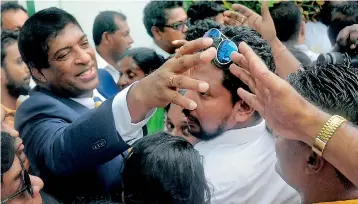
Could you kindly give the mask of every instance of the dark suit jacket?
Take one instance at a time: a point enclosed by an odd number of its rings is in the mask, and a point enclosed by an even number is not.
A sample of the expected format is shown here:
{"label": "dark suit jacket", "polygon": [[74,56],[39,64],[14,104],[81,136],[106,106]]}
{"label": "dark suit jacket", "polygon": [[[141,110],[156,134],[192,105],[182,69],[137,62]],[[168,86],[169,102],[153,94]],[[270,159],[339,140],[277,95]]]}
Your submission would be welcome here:
{"label": "dark suit jacket", "polygon": [[[40,176],[45,182],[44,190],[58,199],[66,203],[79,196],[91,196],[102,194],[107,190],[104,185],[102,175],[104,171],[100,166],[106,163],[104,169],[108,168],[108,163],[112,160],[115,162],[119,155],[130,147],[125,143],[116,130],[112,110],[112,103],[113,99],[109,99],[98,108],[91,110],[84,106],[68,98],[59,97],[42,88],[37,86],[32,91],[29,98],[23,102],[17,110],[15,117],[15,127],[19,132],[23,140],[25,147],[25,152],[31,163],[34,174]],[[119,165],[113,164],[113,168]]]}
{"label": "dark suit jacket", "polygon": [[120,90],[120,89],[115,82],[112,77],[106,70],[102,69],[98,69],[98,73],[99,83],[97,87],[98,92],[104,97],[106,98],[106,99],[114,96],[121,91]]}

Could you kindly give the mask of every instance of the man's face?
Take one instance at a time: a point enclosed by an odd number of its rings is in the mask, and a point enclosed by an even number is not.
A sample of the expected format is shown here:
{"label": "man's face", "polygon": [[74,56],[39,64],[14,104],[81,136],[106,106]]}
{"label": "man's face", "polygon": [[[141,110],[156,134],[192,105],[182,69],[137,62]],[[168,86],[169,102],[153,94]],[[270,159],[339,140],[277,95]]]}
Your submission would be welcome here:
{"label": "man's face", "polygon": [[205,140],[213,139],[214,138],[223,132],[233,127],[236,123],[234,119],[235,112],[233,108],[231,94],[222,84],[223,76],[223,72],[212,64],[208,64],[203,66],[194,68],[191,72],[191,77],[195,79],[207,82],[209,85],[209,90],[205,93],[200,93],[188,90],[185,95],[187,97],[193,100],[197,103],[197,107],[195,110],[191,111],[184,110],[184,114],[188,117],[189,132],[194,136],[200,139]]}
{"label": "man's face", "polygon": [[3,29],[14,30],[20,30],[25,22],[29,17],[28,17],[27,13],[20,9],[15,10],[13,9],[7,11],[2,14],[2,23],[3,23],[2,27]]}
{"label": "man's face", "polygon": [[115,17],[114,19],[115,23],[119,29],[112,34],[110,34],[111,38],[112,41],[110,42],[112,46],[112,56],[115,61],[118,61],[121,54],[122,54],[131,47],[131,45],[133,42],[133,40],[131,36],[130,35],[130,30],[127,22],[123,20],[122,21],[119,17]]}
{"label": "man's face", "polygon": [[48,85],[51,90],[68,97],[80,97],[91,93],[98,85],[97,64],[95,57],[95,53],[88,41],[87,37],[77,25],[72,24],[68,24],[57,36],[48,42],[49,49],[48,56],[50,68],[41,70],[46,80],[46,85]]}
{"label": "man's face", "polygon": [[18,47],[18,43],[16,42],[5,47],[6,51],[6,56],[4,59],[4,66],[1,70],[4,84],[8,91],[10,95],[14,97],[18,97],[21,95],[27,95],[30,89],[29,83],[30,83],[31,76],[28,68],[22,59]]}
{"label": "man's face", "polygon": [[138,81],[145,77],[145,75],[143,71],[141,69],[135,62],[132,57],[126,57],[119,61],[119,71],[121,74],[118,83],[121,89],[123,89],[130,85],[131,84],[136,81]]}
{"label": "man's face", "polygon": [[276,165],[276,171],[283,179],[288,184],[299,192],[303,191],[303,187],[307,184],[306,180],[305,169],[310,155],[312,151],[308,146],[298,141],[290,140],[283,137],[277,137],[275,144],[276,154],[278,159]]}
{"label": "man's face", "polygon": [[[25,187],[23,174],[23,170],[20,163],[20,160],[15,156],[13,163],[11,167],[7,172],[3,174],[3,181],[1,185],[1,200],[5,200],[5,199],[21,190]],[[24,193],[21,193],[15,197],[11,200],[6,203],[11,204],[30,203],[37,204],[42,204],[42,199],[39,193],[34,193],[34,198],[32,198],[30,194],[26,191],[22,192]],[[37,190],[38,191],[42,189],[43,187],[43,182],[40,178],[33,176],[30,175],[30,179],[32,186],[36,186]]]}
{"label": "man's face", "polygon": [[[177,30],[173,28],[169,27],[164,27],[164,29],[162,33],[160,30],[161,39],[167,41],[168,45],[174,46],[172,45],[172,41],[177,40],[181,40],[185,38],[185,33],[187,30],[187,26],[185,25],[182,30]],[[167,21],[166,25],[170,25],[170,26],[177,23],[184,22],[187,20],[187,16],[183,8],[181,7],[177,7],[179,8],[170,9],[166,10],[167,20]]]}

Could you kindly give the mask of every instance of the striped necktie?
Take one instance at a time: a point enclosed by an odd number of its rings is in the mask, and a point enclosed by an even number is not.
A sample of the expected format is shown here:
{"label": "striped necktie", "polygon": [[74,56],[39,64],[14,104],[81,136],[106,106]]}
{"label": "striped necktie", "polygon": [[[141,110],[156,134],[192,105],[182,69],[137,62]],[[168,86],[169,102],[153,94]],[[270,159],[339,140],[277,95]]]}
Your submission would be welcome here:
{"label": "striped necktie", "polygon": [[99,107],[101,105],[102,101],[99,97],[95,96],[94,98],[93,96],[94,103],[95,101],[95,108]]}

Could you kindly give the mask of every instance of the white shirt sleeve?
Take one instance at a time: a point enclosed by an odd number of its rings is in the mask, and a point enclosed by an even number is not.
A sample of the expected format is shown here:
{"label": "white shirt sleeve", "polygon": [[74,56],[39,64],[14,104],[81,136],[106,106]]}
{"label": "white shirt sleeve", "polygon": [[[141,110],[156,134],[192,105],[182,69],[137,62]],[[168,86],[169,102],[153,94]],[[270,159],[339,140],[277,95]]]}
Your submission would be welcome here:
{"label": "white shirt sleeve", "polygon": [[153,115],[157,109],[153,109],[149,111],[146,115],[144,120],[134,124],[131,121],[131,117],[128,108],[127,103],[127,99],[126,101],[128,91],[129,91],[133,84],[123,90],[115,96],[112,104],[112,108],[116,129],[118,133],[119,133],[123,140],[129,144],[131,144],[135,141],[143,137],[143,133],[142,128],[149,120]]}

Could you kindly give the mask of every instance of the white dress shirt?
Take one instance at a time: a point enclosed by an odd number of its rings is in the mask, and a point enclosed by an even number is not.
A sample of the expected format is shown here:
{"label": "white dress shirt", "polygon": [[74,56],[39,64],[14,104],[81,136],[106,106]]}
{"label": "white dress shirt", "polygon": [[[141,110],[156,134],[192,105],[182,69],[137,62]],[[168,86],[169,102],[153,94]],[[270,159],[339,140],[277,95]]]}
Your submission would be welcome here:
{"label": "white dress shirt", "polygon": [[274,138],[266,129],[264,121],[255,126],[246,128],[230,130],[211,140],[198,143],[195,147],[204,158],[204,167],[205,173],[209,186],[212,190],[212,195],[211,204],[291,204],[300,203],[300,199],[298,193],[282,180],[275,170],[276,156],[274,146]]}
{"label": "white dress shirt", "polygon": [[120,76],[120,72],[114,67],[108,63],[97,53],[96,54],[97,65],[100,69],[101,68],[107,71],[112,77],[116,84],[118,81]]}
{"label": "white dress shirt", "polygon": [[[129,90],[133,84],[123,90],[115,96],[112,104],[112,108],[116,129],[119,134],[126,143],[131,144],[137,140],[143,137],[143,133],[142,128],[149,120],[153,116],[155,109],[148,112],[144,120],[134,124],[130,121],[132,120],[128,109],[126,97]],[[85,98],[70,98],[73,100],[85,106],[90,109],[95,108],[95,101],[90,97]],[[97,90],[94,90],[93,95],[104,99],[98,92]]]}
{"label": "white dress shirt", "polygon": [[309,49],[319,54],[323,53],[327,53],[331,51],[332,47],[328,35],[328,27],[324,24],[320,22],[307,22],[305,25],[305,43]]}
{"label": "white dress shirt", "polygon": [[165,51],[161,48],[153,41],[152,45],[151,46],[151,47],[157,54],[162,55],[166,60],[171,54]]}
{"label": "white dress shirt", "polygon": [[310,50],[307,46],[308,45],[302,44],[298,45],[294,45],[294,47],[306,54],[309,58],[310,58],[311,62],[315,62],[317,59],[319,55],[319,54],[316,53]]}

